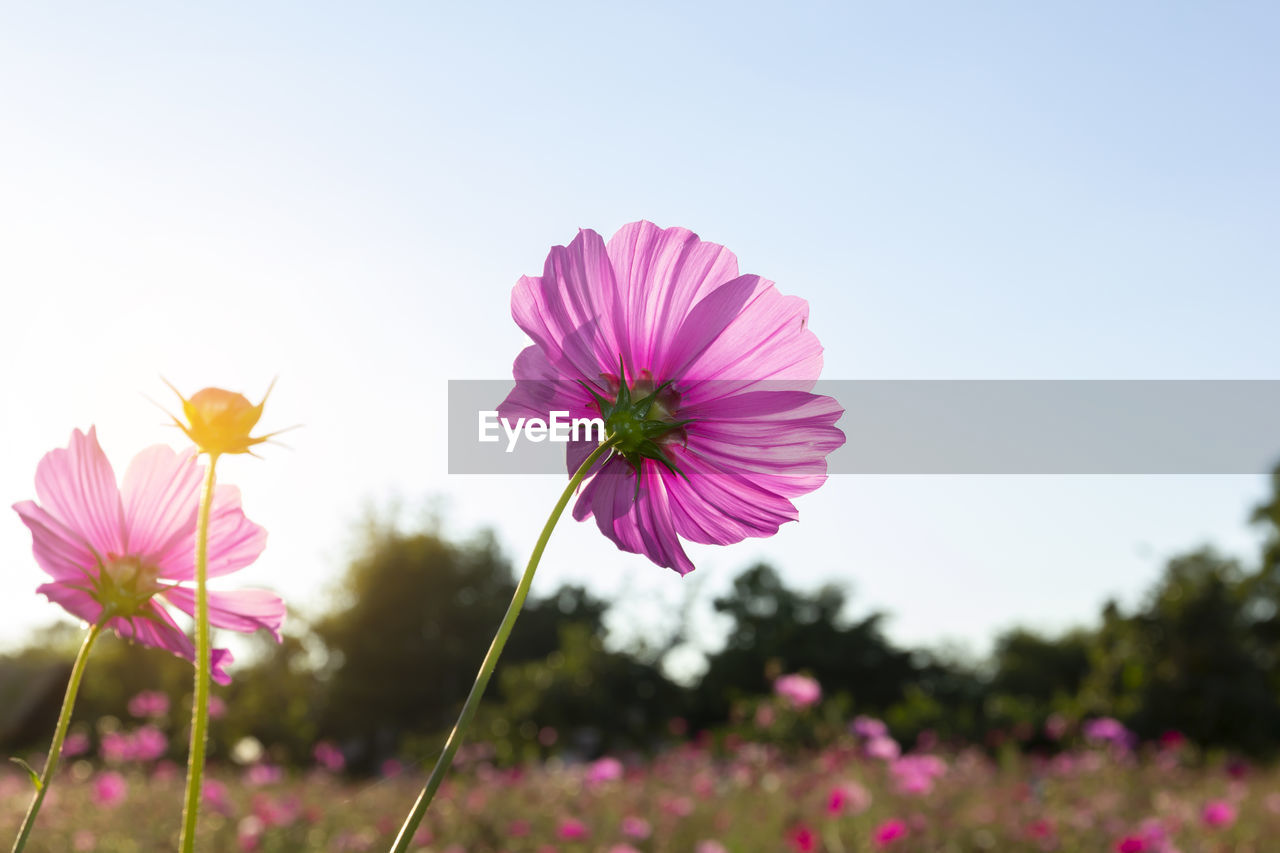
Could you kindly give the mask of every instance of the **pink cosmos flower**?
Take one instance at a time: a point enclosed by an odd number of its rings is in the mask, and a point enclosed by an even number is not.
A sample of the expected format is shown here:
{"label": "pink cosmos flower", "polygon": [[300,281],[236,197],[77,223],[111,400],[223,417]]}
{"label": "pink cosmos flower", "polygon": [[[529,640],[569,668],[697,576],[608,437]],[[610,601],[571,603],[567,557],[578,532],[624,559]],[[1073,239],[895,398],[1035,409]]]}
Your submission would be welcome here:
{"label": "pink cosmos flower", "polygon": [[799,825],[790,830],[787,838],[790,848],[797,853],[813,853],[817,848],[817,837],[814,831],[807,826]]}
{"label": "pink cosmos flower", "polygon": [[93,785],[93,800],[95,804],[105,808],[114,808],[124,801],[128,794],[128,784],[120,773],[113,771],[100,772],[95,778]]}
{"label": "pink cosmos flower", "polygon": [[573,818],[564,818],[558,825],[556,834],[559,839],[564,841],[581,840],[587,838],[589,834],[589,829],[583,822]]}
{"label": "pink cosmos flower", "polygon": [[627,816],[622,819],[621,826],[621,833],[631,838],[641,840],[648,838],[652,831],[650,822],[638,816]]}
{"label": "pink cosmos flower", "polygon": [[908,828],[905,822],[899,819],[891,819],[877,826],[872,834],[872,840],[875,847],[879,849],[885,848],[907,835]]}
{"label": "pink cosmos flower", "polygon": [[[781,295],[771,282],[754,275],[739,275],[735,256],[722,246],[702,241],[688,230],[638,222],[623,227],[607,242],[593,230],[582,230],[569,245],[552,248],[541,277],[521,277],[512,294],[514,320],[535,341],[514,361],[516,387],[499,408],[500,416],[516,424],[520,418],[547,419],[551,411],[568,412],[567,418],[601,418],[615,443],[612,455],[598,461],[573,510],[579,521],[594,516],[599,529],[620,547],[684,574],[695,568],[680,543],[726,544],[775,534],[781,524],[799,517],[791,499],[817,489],[826,479],[826,456],[845,442],[844,434],[833,425],[844,411],[834,399],[810,393],[822,369],[822,347],[808,327],[806,301]],[[580,436],[568,445],[567,468],[574,473],[599,443]]]}
{"label": "pink cosmos flower", "polygon": [[[35,483],[38,501],[24,501],[13,506],[32,533],[35,561],[54,579],[36,590],[83,621],[95,623],[107,612],[107,626],[126,639],[167,650],[194,662],[195,653],[191,639],[178,627],[162,601],[190,615],[195,607],[195,589],[182,585],[194,579],[195,527],[203,470],[192,449],[182,454],[160,444],[144,450],[132,461],[120,486],[91,426],[87,435],[76,429],[67,448],[50,451],[38,464]],[[241,509],[238,490],[231,486],[216,487],[209,532],[208,571],[210,578],[230,574],[252,563],[263,549],[267,532],[247,519]],[[249,633],[264,627],[278,639],[286,608],[279,596],[263,590],[209,591],[211,625]],[[225,684],[230,680],[224,669],[232,655],[225,649],[212,650],[213,679]]]}
{"label": "pink cosmos flower", "polygon": [[869,791],[863,786],[856,782],[846,782],[835,786],[829,793],[826,810],[828,815],[833,817],[843,814],[860,814],[870,806],[872,797]]}
{"label": "pink cosmos flower", "polygon": [[882,720],[865,715],[858,715],[851,724],[851,730],[859,736],[869,740],[888,736],[888,727]]}
{"label": "pink cosmos flower", "polygon": [[318,764],[331,772],[341,772],[345,766],[345,755],[336,745],[329,741],[320,741],[313,749],[313,756]]}
{"label": "pink cosmos flower", "polygon": [[1212,828],[1217,828],[1230,825],[1235,822],[1237,814],[1234,805],[1224,800],[1212,800],[1205,805],[1202,812],[1202,820],[1205,825]]}
{"label": "pink cosmos flower", "polygon": [[620,779],[625,772],[621,761],[613,757],[607,756],[599,759],[589,765],[586,770],[585,779],[589,784],[599,784]]}
{"label": "pink cosmos flower", "polygon": [[789,674],[778,678],[774,684],[774,692],[782,697],[794,708],[801,709],[809,707],[820,701],[822,694],[821,687],[815,679],[799,674]]}
{"label": "pink cosmos flower", "polygon": [[81,732],[72,732],[66,736],[62,748],[61,755],[66,758],[75,757],[87,753],[90,746],[90,741],[88,736]]}
{"label": "pink cosmos flower", "polygon": [[128,710],[131,715],[138,718],[165,717],[168,713],[170,706],[169,697],[163,692],[151,690],[138,693],[128,702]]}

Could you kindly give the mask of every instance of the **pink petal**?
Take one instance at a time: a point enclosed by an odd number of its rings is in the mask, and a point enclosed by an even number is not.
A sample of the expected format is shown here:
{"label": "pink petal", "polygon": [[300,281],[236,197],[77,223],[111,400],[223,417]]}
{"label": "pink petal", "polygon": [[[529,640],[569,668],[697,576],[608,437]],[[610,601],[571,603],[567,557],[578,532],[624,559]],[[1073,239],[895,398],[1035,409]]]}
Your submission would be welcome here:
{"label": "pink petal", "polygon": [[[165,650],[194,663],[195,653],[193,642],[176,624],[164,608],[157,605],[154,599],[144,606],[145,615],[129,619],[116,618],[109,621],[107,626],[122,637],[144,645]],[[37,592],[44,595],[84,622],[93,624],[100,618],[103,608],[90,594],[64,583],[48,583],[37,588]],[[213,649],[211,653],[213,679],[222,685],[231,682],[224,667],[233,659],[230,652],[224,649]]]}
{"label": "pink petal", "polygon": [[83,538],[68,528],[32,501],[22,501],[13,507],[32,534],[34,555],[38,565],[48,574],[58,580],[81,580],[97,571],[97,559]]}
{"label": "pink petal", "polygon": [[[286,606],[282,599],[274,593],[259,589],[226,591],[209,590],[210,625],[251,634],[261,628],[269,631],[278,643],[281,639],[280,631],[286,614]],[[194,616],[195,608],[195,590],[184,587],[174,587],[162,593],[167,600],[184,612]]]}
{"label": "pink petal", "polygon": [[669,505],[675,529],[686,539],[706,544],[731,544],[750,537],[763,537],[775,534],[781,524],[798,519],[798,512],[787,498],[756,484],[737,474],[719,472],[692,453],[678,454],[676,464],[688,479],[667,473],[666,485],[670,495]]}
{"label": "pink petal", "polygon": [[113,470],[98,442],[95,428],[91,427],[87,435],[75,429],[68,448],[54,450],[45,455],[37,467],[35,484],[39,502],[50,514],[68,528],[78,534],[104,559],[111,555],[119,555],[124,551],[123,516],[120,497]]}
{"label": "pink petal", "polygon": [[[237,571],[252,563],[261,553],[265,546],[267,533],[265,529],[247,519],[241,508],[239,490],[233,485],[216,486],[210,521],[208,551],[208,577],[213,578]],[[160,577],[175,580],[193,580],[195,573],[195,528],[176,539],[167,551],[156,559]]]}
{"label": "pink petal", "polygon": [[191,536],[195,528],[198,503],[204,474],[203,467],[196,463],[194,448],[179,454],[163,444],[146,448],[134,458],[126,471],[122,486],[122,499],[130,553],[153,560],[166,553],[179,537]]}
{"label": "pink petal", "polygon": [[687,428],[687,450],[705,460],[711,469],[738,475],[758,486],[791,497],[812,491],[825,481],[828,454],[844,444],[845,436],[834,424],[843,413],[842,407],[831,397],[791,391],[755,391],[681,408],[680,416],[695,419]]}
{"label": "pink petal", "polygon": [[[775,390],[783,384],[793,390],[808,391],[820,375],[822,366],[822,346],[807,326],[808,306],[802,298],[785,296],[778,292],[771,282],[761,279],[756,289],[714,339],[681,368],[682,376],[675,377],[686,402],[735,393],[739,387],[769,381]],[[723,321],[723,309],[731,307],[741,295],[731,290],[728,305],[718,305],[714,299],[710,311]],[[695,381],[692,387],[680,383],[686,377]]]}
{"label": "pink petal", "polygon": [[616,456],[608,462],[583,490],[574,508],[574,517],[579,520],[594,516],[600,530],[623,550],[644,555],[659,565],[674,569],[683,575],[693,570],[694,566],[682,547],[672,522],[667,491],[662,475],[666,469],[651,460],[643,460],[644,471],[639,492],[636,488],[636,476],[629,463]]}
{"label": "pink petal", "polygon": [[560,367],[563,378],[595,381],[604,366],[617,363],[620,355],[626,355],[625,320],[603,239],[594,231],[582,230],[568,246],[554,246],[548,256],[542,278],[522,277],[512,292],[512,314],[516,322],[544,352],[548,360]]}
{"label": "pink petal", "polygon": [[637,371],[647,368],[662,379],[671,378],[664,371],[667,352],[679,339],[677,334],[695,304],[715,289],[738,275],[737,261],[732,252],[717,244],[700,241],[695,233],[683,228],[662,229],[650,222],[642,221],[625,225],[610,239],[607,249],[626,319],[628,366]]}
{"label": "pink petal", "polygon": [[569,411],[569,417],[598,417],[600,412],[589,406],[593,401],[588,391],[578,382],[567,380],[559,370],[551,365],[544,353],[537,346],[529,346],[518,355],[513,368],[516,386],[498,407],[499,416],[515,423],[518,418],[538,417],[546,419],[550,411]]}

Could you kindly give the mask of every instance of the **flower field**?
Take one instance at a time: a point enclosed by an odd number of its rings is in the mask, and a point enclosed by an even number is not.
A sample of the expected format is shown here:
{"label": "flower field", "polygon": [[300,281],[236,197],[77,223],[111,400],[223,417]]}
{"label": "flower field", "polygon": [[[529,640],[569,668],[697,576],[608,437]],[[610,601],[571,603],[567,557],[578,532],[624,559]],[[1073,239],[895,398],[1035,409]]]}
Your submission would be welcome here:
{"label": "flower field", "polygon": [[[466,749],[414,839],[418,852],[513,851],[712,853],[727,851],[1118,851],[1126,852],[1271,851],[1280,835],[1280,773],[1238,761],[1208,760],[1177,737],[1132,749],[1101,727],[1075,747],[1045,758],[977,748],[914,750],[899,754],[893,739],[861,725],[822,751],[789,756],[765,743],[701,740],[675,744],[651,759],[617,757],[501,768],[487,762],[483,745]],[[327,743],[317,748],[314,768],[289,772],[266,763],[215,767],[205,785],[199,849],[211,851],[362,851],[387,849],[426,772],[389,761],[378,779],[348,779],[341,773],[342,754]],[[132,750],[109,738],[98,756],[70,759],[50,793],[29,851],[146,851],[172,848],[180,821],[182,768],[162,758],[135,731]],[[16,770],[0,777],[0,826],[16,827],[29,796],[29,782]]]}

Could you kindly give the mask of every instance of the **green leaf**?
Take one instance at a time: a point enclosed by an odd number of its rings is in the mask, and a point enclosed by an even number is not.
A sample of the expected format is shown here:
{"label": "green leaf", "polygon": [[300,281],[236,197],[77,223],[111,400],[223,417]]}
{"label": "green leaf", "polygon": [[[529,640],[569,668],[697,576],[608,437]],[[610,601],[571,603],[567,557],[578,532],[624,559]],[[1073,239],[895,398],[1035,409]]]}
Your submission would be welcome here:
{"label": "green leaf", "polygon": [[42,790],[43,786],[38,773],[23,759],[16,757],[10,757],[10,761],[21,766],[27,771],[34,786],[38,792]]}

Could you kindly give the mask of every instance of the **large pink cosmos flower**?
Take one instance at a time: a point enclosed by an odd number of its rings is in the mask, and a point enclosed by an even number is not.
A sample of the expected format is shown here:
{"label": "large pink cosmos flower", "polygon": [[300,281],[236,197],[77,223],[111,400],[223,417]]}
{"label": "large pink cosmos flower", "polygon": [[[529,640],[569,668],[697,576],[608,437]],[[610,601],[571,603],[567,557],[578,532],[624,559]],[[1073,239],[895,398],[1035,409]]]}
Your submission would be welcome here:
{"label": "large pink cosmos flower", "polygon": [[[818,488],[826,479],[826,455],[844,443],[844,434],[833,425],[844,411],[834,399],[811,393],[822,367],[822,347],[807,325],[807,302],[779,293],[771,282],[754,275],[739,275],[735,256],[722,246],[702,241],[689,230],[638,222],[623,227],[607,243],[594,231],[583,229],[569,245],[551,248],[542,277],[521,277],[512,294],[514,320],[535,341],[514,361],[515,389],[498,409],[502,418],[547,418],[552,411],[568,412],[570,418],[604,418],[609,435],[620,439],[612,455],[599,462],[573,509],[578,521],[594,516],[601,531],[621,548],[684,574],[694,568],[679,539],[718,545],[775,534],[781,524],[799,517],[791,499]],[[575,472],[599,443],[582,438],[569,444],[566,467]]]}
{"label": "large pink cosmos flower", "polygon": [[[167,650],[194,662],[195,653],[191,639],[177,626],[162,600],[191,615],[195,605],[195,589],[181,585],[194,579],[196,515],[204,470],[191,450],[181,454],[161,444],[141,451],[130,464],[120,487],[91,426],[87,435],[76,429],[67,448],[48,452],[36,469],[36,491],[39,502],[25,501],[13,506],[32,533],[35,560],[54,579],[36,590],[87,623],[96,623],[109,607],[107,626],[134,642]],[[209,577],[226,575],[250,565],[264,549],[267,531],[245,518],[235,486],[217,486],[211,511],[208,550]],[[279,596],[264,590],[209,591],[211,624],[248,633],[264,627],[278,639],[286,608]],[[230,680],[224,669],[232,655],[225,649],[212,650],[212,677],[224,685]]]}

